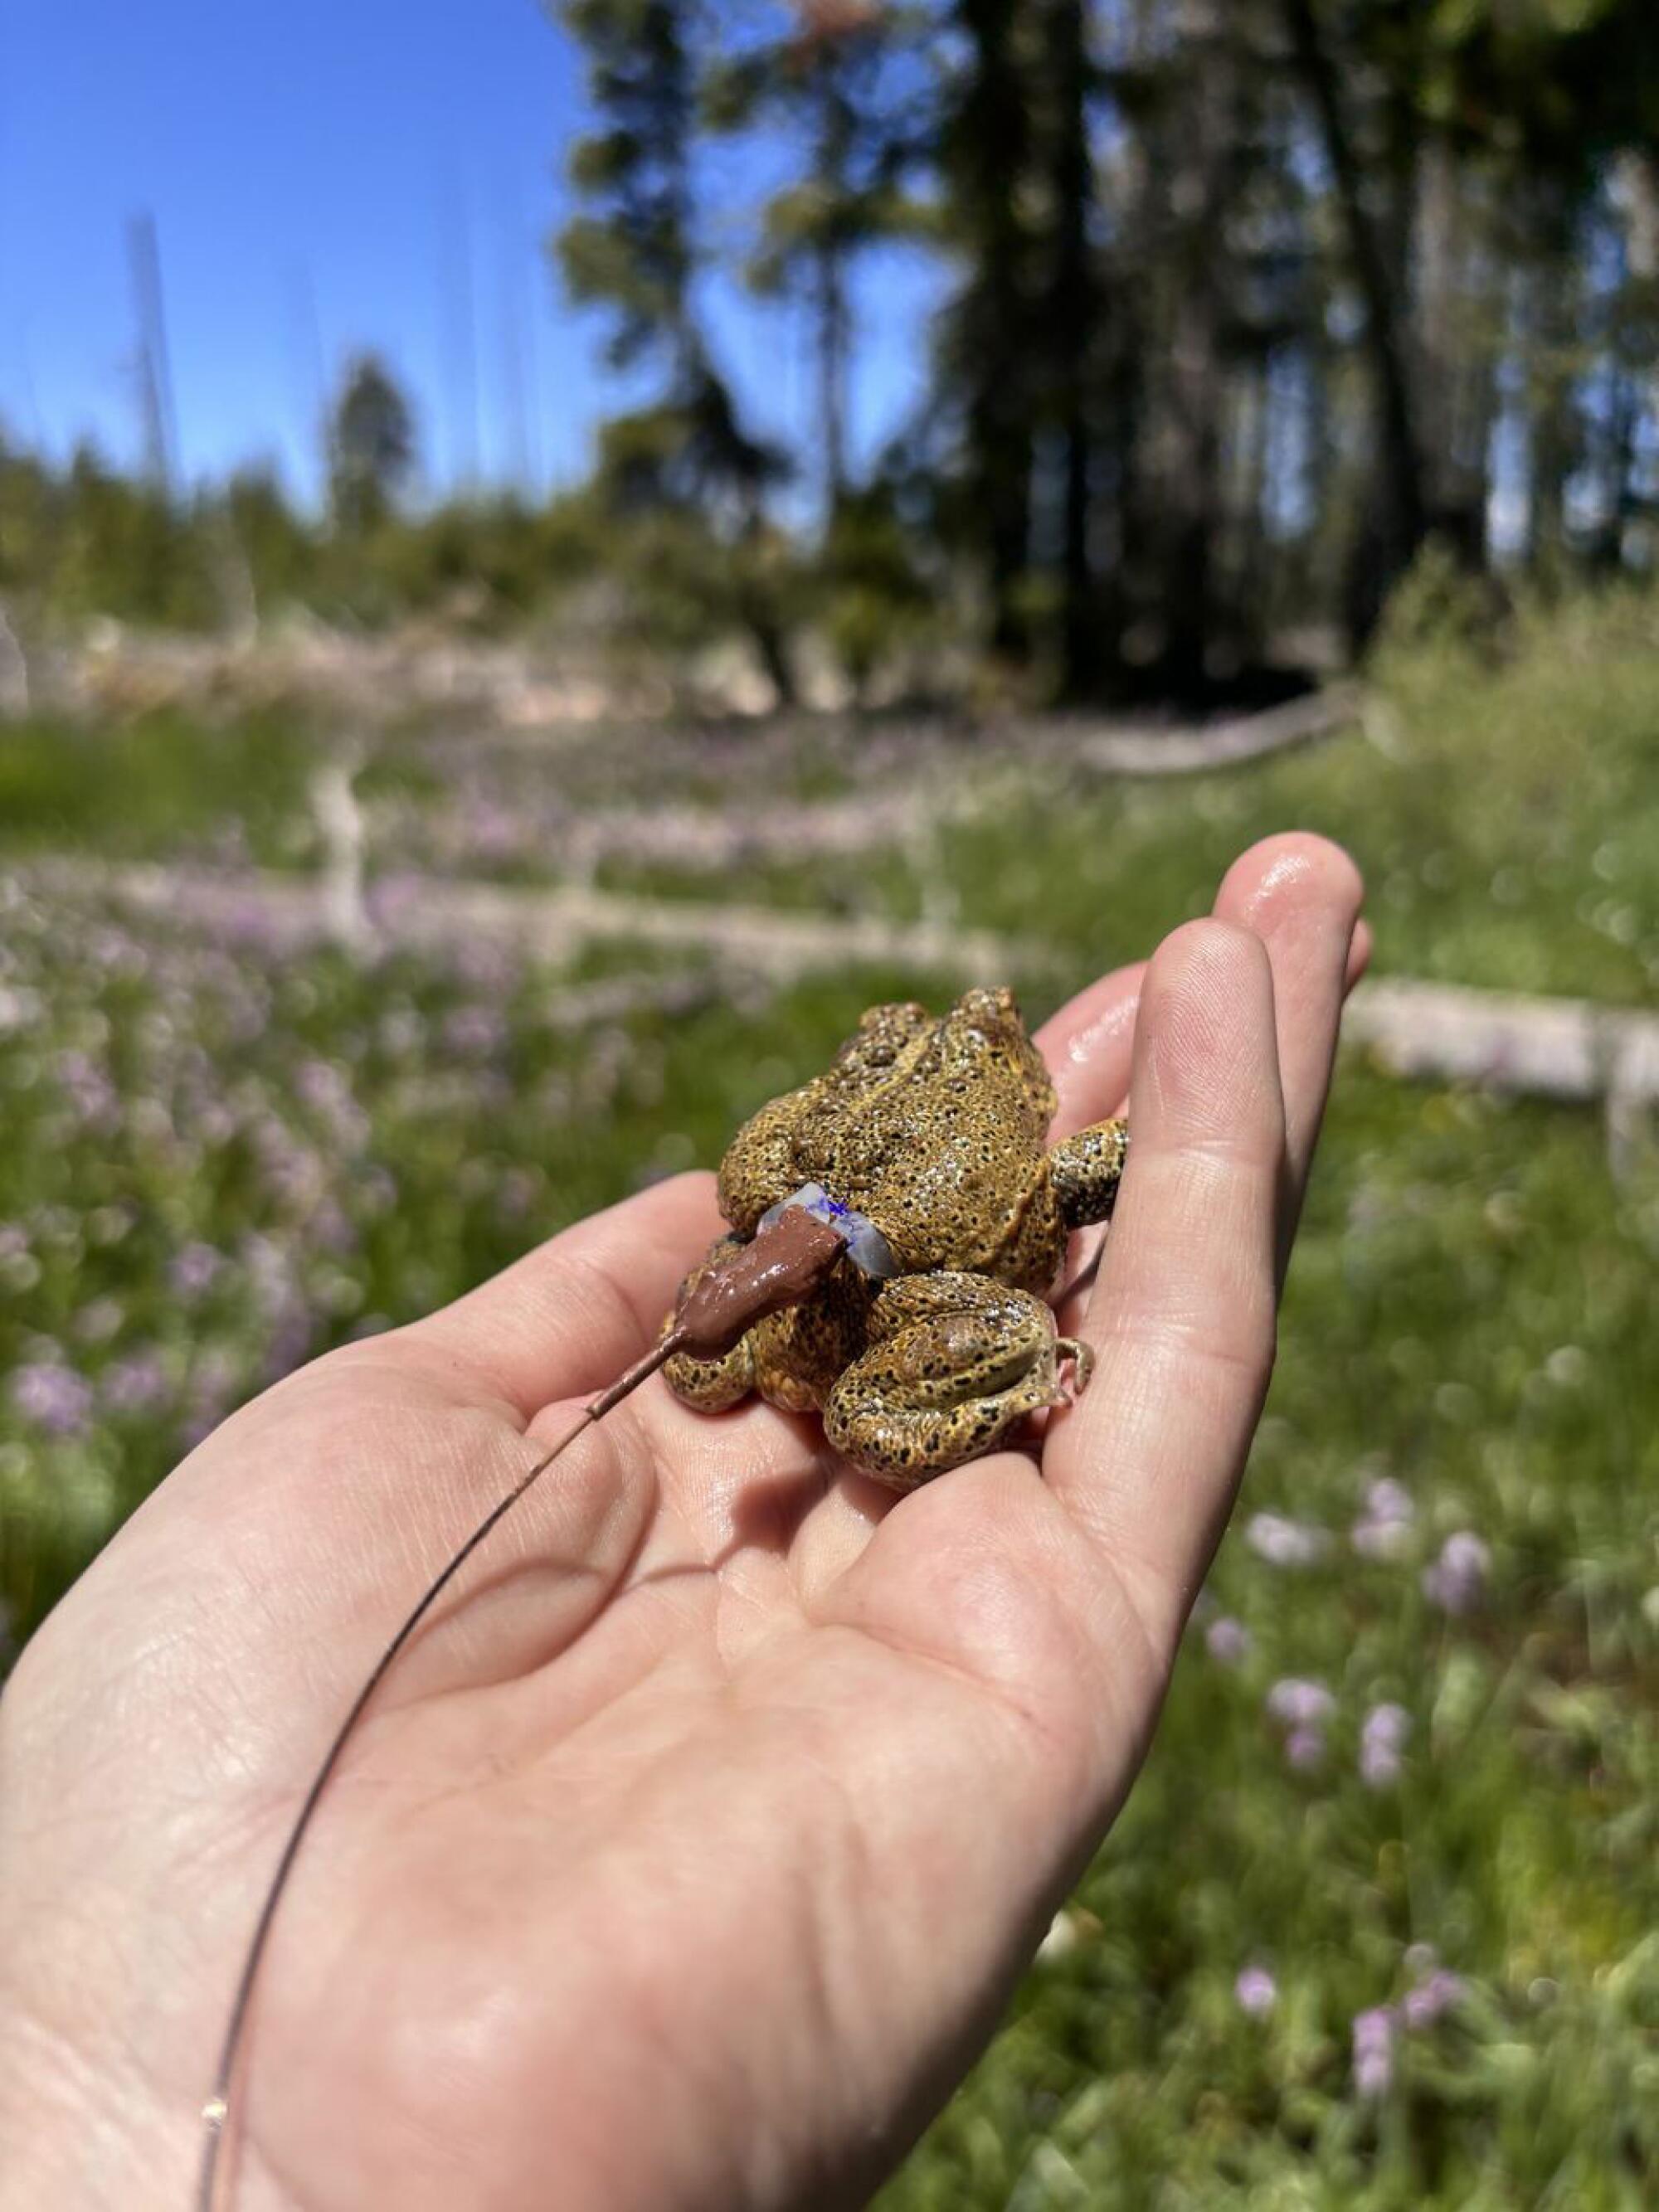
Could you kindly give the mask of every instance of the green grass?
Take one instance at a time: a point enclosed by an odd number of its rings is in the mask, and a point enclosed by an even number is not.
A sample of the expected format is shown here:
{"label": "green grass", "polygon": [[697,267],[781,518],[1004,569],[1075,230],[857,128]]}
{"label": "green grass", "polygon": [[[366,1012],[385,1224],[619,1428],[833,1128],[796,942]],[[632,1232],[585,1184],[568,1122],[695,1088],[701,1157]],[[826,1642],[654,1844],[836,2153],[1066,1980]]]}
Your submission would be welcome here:
{"label": "green grass", "polygon": [[[1615,1186],[1597,1115],[1397,1085],[1353,1054],[1344,1062],[1287,1297],[1281,1358],[1238,1524],[1223,1547],[1144,1778],[992,2050],[882,2199],[884,2212],[1104,2210],[1637,2212],[1659,2166],[1659,1363],[1653,1359],[1659,1148],[1650,1136]],[[545,1018],[560,984],[687,965],[618,943],[593,946],[567,977],[458,947],[451,963],[286,958],[20,900],[0,915],[0,1595],[21,1638],[201,1427],[295,1358],[452,1295],[552,1228],[662,1172],[712,1160],[754,1103],[816,1067],[872,996],[941,994],[939,977],[855,972],[566,1035]],[[1206,902],[1220,865],[1254,835],[1297,821],[1341,835],[1369,867],[1382,966],[1425,975],[1650,1002],[1659,970],[1659,617],[1632,599],[1526,623],[1515,656],[1494,670],[1448,643],[1395,653],[1382,673],[1395,729],[1387,754],[1358,737],[1253,769],[1170,785],[1016,784],[942,841],[940,866],[963,914],[1046,947],[1031,1013]],[[226,819],[285,818],[300,769],[244,733],[101,739],[7,732],[3,787],[25,795],[19,844],[188,852]],[[1424,1973],[1423,1945],[1461,1980],[1440,2018],[1396,2033],[1387,2091],[1363,2095],[1352,2060],[1355,2016],[1404,2003]],[[1294,1766],[1268,1696],[1285,1679],[1318,1683],[1330,1699],[1316,1760]],[[839,876],[844,895],[905,914],[921,894],[903,858],[876,851]],[[1422,1578],[1460,1531],[1486,1547],[1477,1601],[1448,1614]],[[1379,1480],[1411,1500],[1390,1557],[1355,1550],[1351,1534]],[[1367,1716],[1397,1705],[1407,1731],[1397,1778],[1361,1771]],[[1252,1543],[1252,1515],[1293,1521],[1310,1563],[1277,1566]],[[1234,1984],[1252,1966],[1273,1976],[1272,2007],[1251,2014]],[[1222,1621],[1246,1632],[1242,1656],[1206,1640]]]}
{"label": "green grass", "polygon": [[1181,915],[1200,909],[1228,859],[1253,839],[1289,825],[1322,831],[1350,848],[1368,877],[1379,968],[1498,988],[1568,993],[1639,1003],[1659,988],[1659,617],[1648,607],[1643,623],[1527,629],[1510,663],[1491,669],[1454,646],[1391,655],[1378,670],[1375,742],[1358,733],[1263,763],[1172,782],[1113,783],[1077,774],[1055,792],[1014,788],[944,840],[946,873],[969,895],[976,924],[1030,933],[1034,926],[1106,958],[1122,957]]}
{"label": "green grass", "polygon": [[319,755],[314,739],[294,722],[274,715],[208,725],[169,709],[105,725],[42,718],[0,726],[0,853],[73,852],[118,860],[155,860],[224,851],[228,842],[266,862],[292,865],[312,856],[312,828],[306,805],[306,780]]}
{"label": "green grass", "polygon": [[[1650,2037],[1659,2023],[1659,1639],[1653,1610],[1659,1386],[1650,1353],[1659,1184],[1623,1201],[1608,1188],[1593,1120],[1401,1090],[1351,1066],[1339,1091],[1288,1297],[1281,1363],[1248,1484],[1245,1514],[1276,1510],[1327,1534],[1324,1559],[1300,1570],[1267,1565],[1234,1528],[1211,1578],[1210,1605],[1249,1631],[1249,1658],[1230,1668],[1191,1638],[1147,1771],[1073,1909],[1071,1948],[1035,1969],[1011,2026],[883,2203],[892,2212],[956,2205],[1474,2207],[1637,2207],[1659,2156]],[[1349,2023],[1409,1987],[1407,1948],[1426,1942],[1467,1981],[1468,1996],[1432,2030],[1401,2036],[1394,2089],[1374,2108],[1352,2096]],[[1457,1528],[1480,1532],[1493,1553],[1488,1600],[1467,1619],[1447,1620],[1424,1596],[1419,1569]],[[1263,1701],[1285,1676],[1325,1683],[1337,1703],[1322,1765],[1292,1772]],[[1346,1541],[1368,1484],[1396,1479],[1418,1506],[1401,1559],[1366,1561]],[[1413,1723],[1401,1785],[1372,1791],[1355,1771],[1362,1715],[1383,1700],[1403,1705]],[[1240,2011],[1233,1978],[1255,1962],[1275,1976],[1279,1999],[1263,2020]]]}
{"label": "green grass", "polygon": [[[1348,845],[1367,874],[1380,972],[1642,1004],[1659,984],[1659,597],[1625,594],[1552,615],[1523,612],[1500,659],[1451,638],[1389,649],[1374,672],[1368,731],[1207,775],[1133,781],[1066,765],[1006,763],[986,779],[983,757],[963,744],[961,808],[940,823],[927,860],[875,832],[861,854],[787,860],[759,854],[735,870],[612,858],[598,872],[604,889],[690,901],[726,900],[913,920],[947,901],[963,923],[1049,947],[1055,972],[1076,975],[1133,955],[1172,923],[1206,905],[1219,872],[1244,844],[1287,825],[1318,830]],[[538,786],[591,805],[641,803],[686,782],[678,746],[665,767],[647,733],[635,730],[538,761],[523,748],[477,756],[477,772],[507,811]],[[797,792],[817,782],[844,799],[844,763],[830,750],[815,760],[808,724],[775,765]],[[481,868],[526,884],[551,879],[550,861],[535,850]],[[737,768],[727,803],[741,807],[753,792],[755,771]]]}

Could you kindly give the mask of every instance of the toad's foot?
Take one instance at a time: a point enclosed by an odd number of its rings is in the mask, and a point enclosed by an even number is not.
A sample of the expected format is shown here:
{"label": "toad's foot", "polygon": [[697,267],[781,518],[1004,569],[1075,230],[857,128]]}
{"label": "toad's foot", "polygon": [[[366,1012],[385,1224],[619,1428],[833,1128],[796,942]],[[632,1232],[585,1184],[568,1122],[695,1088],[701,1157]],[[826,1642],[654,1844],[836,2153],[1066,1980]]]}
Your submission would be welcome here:
{"label": "toad's foot", "polygon": [[823,1409],[829,1442],[861,1470],[894,1488],[906,1490],[993,1449],[1022,1415],[1066,1402],[1057,1378],[1060,1362],[1068,1357],[1075,1362],[1078,1389],[1085,1385],[1091,1362],[1088,1348],[1072,1340],[1057,1340],[1052,1312],[1041,1299],[971,1273],[943,1271],[900,1279],[883,1287],[870,1318],[869,1348],[837,1381]]}
{"label": "toad's foot", "polygon": [[1112,1213],[1128,1153],[1128,1131],[1126,1121],[1117,1117],[1085,1128],[1055,1146],[1047,1156],[1048,1176],[1065,1227],[1073,1230],[1107,1220]]}

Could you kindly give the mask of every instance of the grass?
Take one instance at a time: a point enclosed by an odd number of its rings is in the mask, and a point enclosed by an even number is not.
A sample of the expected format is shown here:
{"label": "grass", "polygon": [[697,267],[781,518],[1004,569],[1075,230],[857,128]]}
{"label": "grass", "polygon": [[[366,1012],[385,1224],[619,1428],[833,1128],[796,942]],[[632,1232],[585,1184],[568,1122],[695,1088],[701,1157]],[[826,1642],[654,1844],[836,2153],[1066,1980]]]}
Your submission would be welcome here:
{"label": "grass", "polygon": [[[1344,1064],[1288,1294],[1282,1355],[1240,1519],[1218,1559],[1142,1784],[1029,1977],[1006,2029],[882,2199],[884,2212],[1100,2208],[1636,2212],[1659,2168],[1659,1367],[1652,1358],[1659,1152],[1649,1141],[1615,1188],[1595,1115],[1398,1085],[1352,1055]],[[815,1067],[872,996],[941,994],[940,978],[853,972],[565,1034],[546,1017],[564,976],[461,945],[441,963],[393,955],[365,969],[325,951],[287,960],[12,895],[0,915],[0,1593],[20,1638],[191,1439],[240,1398],[315,1349],[447,1297],[565,1219],[720,1148],[755,1101]],[[1514,659],[1493,670],[1452,640],[1396,651],[1381,672],[1394,732],[1177,786],[1018,786],[942,837],[934,865],[964,916],[1048,948],[1033,1012],[1206,902],[1220,864],[1253,835],[1295,819],[1343,835],[1370,869],[1382,965],[1411,973],[1642,1002],[1659,974],[1659,615],[1632,599],[1525,621]],[[26,730],[3,740],[3,789],[26,795],[18,843],[165,854],[213,848],[231,820],[281,822],[298,788],[297,747],[184,729],[118,738],[100,781],[97,736]],[[901,857],[873,850],[850,873],[859,901],[913,911],[921,891]],[[618,944],[592,948],[576,981],[679,965]],[[413,776],[404,798],[445,803]]]}
{"label": "grass", "polygon": [[306,804],[306,780],[319,755],[315,742],[304,729],[279,717],[255,718],[207,725],[169,709],[103,726],[42,717],[0,727],[0,854],[71,851],[112,860],[155,860],[245,854],[271,864],[294,864],[311,858],[313,830]]}
{"label": "grass", "polygon": [[[1291,823],[1322,830],[1349,845],[1369,878],[1379,969],[1463,982],[1639,1004],[1659,988],[1659,700],[1653,678],[1659,618],[1651,596],[1632,595],[1552,615],[1524,612],[1504,659],[1485,659],[1454,636],[1393,647],[1378,662],[1370,732],[1206,776],[1127,782],[1065,764],[1003,764],[988,775],[982,757],[963,746],[960,803],[921,854],[882,833],[875,810],[870,842],[861,853],[788,860],[757,854],[735,872],[694,862],[611,857],[598,872],[603,888],[649,896],[744,901],[908,921],[953,903],[964,922],[1048,945],[1059,973],[1127,957],[1175,921],[1204,906],[1227,860],[1255,838]],[[520,745],[472,759],[471,786],[509,820],[538,791],[590,806],[634,805],[683,787],[687,772],[677,746],[668,768],[637,732],[539,763]],[[556,878],[557,837],[502,857],[480,854],[472,866],[526,884]],[[807,729],[775,765],[793,787],[810,786],[815,769]],[[756,786],[735,753],[728,787],[739,807]],[[819,781],[844,798],[829,733]],[[885,788],[902,781],[890,760]]]}
{"label": "grass", "polygon": [[[1659,1211],[1614,1199],[1589,1119],[1405,1091],[1351,1069],[1339,1093],[1288,1297],[1282,1358],[1240,1523],[1225,1541],[1208,1589],[1207,1620],[1241,1623],[1249,1650],[1229,1664],[1193,1635],[1144,1779],[1006,2031],[884,2203],[893,2212],[956,2205],[1470,2207],[1638,2205],[1658,2160],[1650,2039],[1659,2016],[1654,1863],[1659,1840],[1658,1652],[1651,1601],[1659,1389],[1650,1353]],[[1433,2027],[1395,2034],[1394,2083],[1374,2104],[1353,2095],[1352,2020],[1406,1997],[1413,1945],[1430,1944],[1464,1984],[1462,1996]],[[1449,1617],[1426,1597],[1420,1572],[1457,1530],[1478,1532],[1492,1555],[1486,1598],[1466,1617]],[[1321,1759],[1297,1771],[1267,1705],[1272,1684],[1316,1682],[1334,1701]],[[1390,1559],[1357,1555],[1350,1535],[1379,1479],[1396,1480],[1416,1508]],[[1358,1765],[1365,1715],[1397,1703],[1410,1718],[1398,1784],[1368,1788]],[[1270,1511],[1317,1534],[1310,1565],[1275,1565],[1251,1548],[1249,1516]],[[1241,2009],[1235,1977],[1264,1966],[1278,1990],[1264,2018]]]}
{"label": "grass", "polygon": [[947,875],[973,887],[975,919],[984,926],[1029,931],[1038,916],[1053,935],[1119,957],[1155,929],[1203,905],[1219,871],[1243,845],[1289,823],[1322,831],[1348,845],[1367,876],[1380,967],[1446,981],[1641,1002],[1659,985],[1659,618],[1649,616],[1647,636],[1577,635],[1570,624],[1526,635],[1512,662],[1491,671],[1453,647],[1392,655],[1378,671],[1380,747],[1358,735],[1257,764],[1169,784],[1106,784],[1078,779],[1058,793],[1013,790],[945,840]]}

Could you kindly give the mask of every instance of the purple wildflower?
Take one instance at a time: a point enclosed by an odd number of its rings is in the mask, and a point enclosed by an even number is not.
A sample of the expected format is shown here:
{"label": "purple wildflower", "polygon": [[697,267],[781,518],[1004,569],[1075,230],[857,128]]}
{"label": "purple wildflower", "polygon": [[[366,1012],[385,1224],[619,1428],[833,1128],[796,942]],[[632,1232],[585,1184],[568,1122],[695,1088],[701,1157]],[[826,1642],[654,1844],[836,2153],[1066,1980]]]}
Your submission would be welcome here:
{"label": "purple wildflower", "polygon": [[497,1010],[477,1002],[458,1006],[446,1016],[442,1027],[442,1040],[447,1050],[469,1056],[483,1057],[500,1051],[507,1041],[507,1030],[504,1018]]}
{"label": "purple wildflower", "polygon": [[1273,1685],[1267,1697],[1267,1708],[1272,1717],[1288,1727],[1320,1728],[1334,1716],[1337,1704],[1330,1690],[1320,1681],[1301,1678],[1283,1678]]}
{"label": "purple wildflower", "polygon": [[112,1413],[131,1414],[149,1411],[167,1395],[166,1371],[159,1354],[149,1350],[110,1364],[100,1376],[100,1393],[103,1404]]}
{"label": "purple wildflower", "polygon": [[59,1083],[78,1121],[92,1130],[108,1133],[119,1127],[122,1109],[118,1095],[106,1070],[85,1053],[67,1050],[58,1055],[57,1068]]}
{"label": "purple wildflower", "polygon": [[1323,1764],[1326,1753],[1326,1739],[1322,1729],[1316,1726],[1304,1726],[1291,1729],[1286,1737],[1285,1747],[1286,1760],[1297,1771],[1312,1771]]}
{"label": "purple wildflower", "polygon": [[328,1195],[313,1211],[308,1225],[311,1239],[319,1249],[336,1255],[343,1255],[354,1251],[360,1242],[356,1225],[337,1199]]}
{"label": "purple wildflower", "polygon": [[510,945],[481,937],[462,937],[454,955],[454,973],[459,980],[474,988],[501,992],[511,986],[514,973],[514,957]]}
{"label": "purple wildflower", "polygon": [[526,828],[518,817],[501,805],[486,798],[476,797],[470,801],[461,827],[463,839],[476,856],[483,860],[502,859],[517,854],[526,845]]}
{"label": "purple wildflower", "polygon": [[1277,1984],[1272,1973],[1260,1964],[1251,1964],[1241,1970],[1235,1981],[1234,1994],[1239,2008],[1250,2017],[1260,2018],[1271,2010],[1277,1999]]}
{"label": "purple wildflower", "polygon": [[224,1263],[222,1255],[214,1247],[202,1241],[192,1241],[182,1246],[173,1256],[167,1273],[172,1289],[179,1296],[194,1298],[204,1293],[216,1279]]}
{"label": "purple wildflower", "polygon": [[275,1239],[255,1231],[244,1237],[240,1249],[252,1293],[262,1312],[268,1317],[277,1316],[301,1296],[294,1274],[294,1261],[288,1249]]}
{"label": "purple wildflower", "polygon": [[311,1351],[313,1337],[313,1323],[302,1302],[297,1301],[279,1316],[268,1343],[265,1367],[266,1380],[277,1381],[303,1364]]}
{"label": "purple wildflower", "polygon": [[180,1428],[180,1437],[186,1448],[193,1448],[219,1425],[239,1394],[240,1378],[235,1364],[225,1349],[215,1347],[204,1352],[198,1359],[190,1376],[190,1407]]}
{"label": "purple wildflower", "polygon": [[222,1146],[234,1133],[238,1126],[235,1115],[229,1107],[221,1102],[210,1101],[202,1104],[194,1110],[191,1117],[195,1133],[204,1146],[213,1148]]}
{"label": "purple wildflower", "polygon": [[342,1070],[325,1060],[315,1058],[305,1061],[296,1073],[295,1087],[299,1097],[308,1105],[325,1112],[336,1109],[349,1094],[349,1085]]}
{"label": "purple wildflower", "polygon": [[1223,1615],[1210,1623],[1204,1634],[1206,1651],[1219,1664],[1231,1667],[1241,1664],[1248,1656],[1253,1646],[1253,1639],[1249,1630],[1234,1617]]}
{"label": "purple wildflower", "polygon": [[1393,1477],[1382,1476],[1368,1484],[1365,1500],[1365,1510],[1372,1518],[1410,1522],[1415,1517],[1415,1505],[1410,1492]]}
{"label": "purple wildflower", "polygon": [[1409,1712],[1397,1703],[1383,1702],[1371,1708],[1362,1724],[1359,1764],[1362,1778],[1369,1789],[1381,1790],[1390,1786],[1398,1780],[1403,1766],[1402,1753],[1413,1724]]}
{"label": "purple wildflower", "polygon": [[1409,1547],[1415,1510],[1410,1493],[1394,1479],[1384,1477],[1373,1481],[1367,1488],[1364,1510],[1349,1532],[1351,1546],[1360,1556],[1374,1559],[1397,1559]]}
{"label": "purple wildflower", "polygon": [[1431,1601],[1449,1616],[1462,1616],[1477,1608],[1485,1595],[1491,1554],[1487,1545],[1472,1531],[1462,1530],[1446,1538],[1437,1560],[1422,1572],[1422,1589]]}
{"label": "purple wildflower", "polygon": [[52,1435],[67,1436],[82,1433],[88,1425],[93,1406],[93,1390],[85,1377],[71,1367],[50,1361],[39,1361],[21,1366],[12,1375],[11,1395],[19,1414]]}
{"label": "purple wildflower", "polygon": [[1466,1986],[1462,1978],[1448,1969],[1437,1966],[1403,1997],[1401,2010],[1406,2027],[1419,2033],[1431,2027],[1462,1999]]}
{"label": "purple wildflower", "polygon": [[1268,1511],[1254,1514],[1243,1531],[1247,1544],[1259,1556],[1274,1566],[1301,1568],[1316,1564],[1328,1551],[1330,1540],[1326,1529]]}
{"label": "purple wildflower", "polygon": [[1359,2097],[1369,2100],[1382,2098],[1392,2085],[1396,2021],[1392,2008],[1383,2006],[1367,2008],[1354,2018],[1352,2027],[1353,2087]]}
{"label": "purple wildflower", "polygon": [[1326,1753],[1325,1726],[1336,1711],[1336,1700],[1325,1685],[1315,1680],[1299,1678],[1284,1678],[1273,1684],[1267,1697],[1267,1711],[1286,1730],[1285,1749],[1287,1762],[1297,1771],[1311,1771],[1322,1765]]}

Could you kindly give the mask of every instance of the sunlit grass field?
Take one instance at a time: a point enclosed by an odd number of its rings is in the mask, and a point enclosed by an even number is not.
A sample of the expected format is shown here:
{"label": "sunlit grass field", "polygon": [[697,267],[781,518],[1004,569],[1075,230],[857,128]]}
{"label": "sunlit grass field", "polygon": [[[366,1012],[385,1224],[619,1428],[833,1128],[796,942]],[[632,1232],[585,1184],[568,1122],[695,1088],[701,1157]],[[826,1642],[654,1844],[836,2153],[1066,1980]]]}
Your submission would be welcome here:
{"label": "sunlit grass field", "polygon": [[[1352,1054],[1344,1064],[1289,1290],[1280,1364],[1241,1512],[1203,1598],[1157,1746],[1130,1808],[1035,1964],[1010,2025],[882,2202],[890,2212],[1347,2208],[1635,2208],[1655,2201],[1659,2141],[1659,1153],[1649,1133],[1615,1184],[1597,1114],[1401,1085]],[[756,1103],[817,1066],[872,996],[947,994],[945,976],[866,969],[775,986],[608,945],[557,973],[500,950],[459,944],[441,961],[392,948],[362,961],[125,916],[98,886],[43,897],[32,872],[46,854],[308,867],[315,854],[305,784],[322,741],[276,720],[210,732],[175,718],[107,734],[33,726],[0,734],[0,1595],[17,1643],[153,1483],[229,1407],[308,1355],[448,1297],[556,1226],[659,1174],[714,1160]],[[863,848],[716,872],[697,860],[616,868],[612,886],[894,915],[939,910],[1016,939],[1031,1015],[1204,904],[1226,859],[1259,833],[1296,823],[1342,836],[1368,870],[1382,970],[1641,1005],[1659,998],[1659,601],[1631,599],[1528,621],[1501,663],[1442,639],[1388,657],[1372,733],[1225,775],[1130,787],[1035,760],[916,845],[884,837],[878,795]],[[419,737],[385,741],[363,780],[371,870],[558,875],[513,821],[640,797],[752,806],[740,744],[656,756],[646,733],[573,756],[520,745],[455,768]],[[649,969],[686,973],[681,996],[568,1028],[555,1018],[574,982]],[[802,804],[857,793],[856,763],[815,761],[809,731],[787,772]]]}

